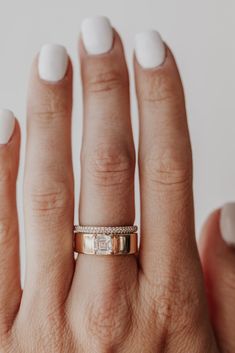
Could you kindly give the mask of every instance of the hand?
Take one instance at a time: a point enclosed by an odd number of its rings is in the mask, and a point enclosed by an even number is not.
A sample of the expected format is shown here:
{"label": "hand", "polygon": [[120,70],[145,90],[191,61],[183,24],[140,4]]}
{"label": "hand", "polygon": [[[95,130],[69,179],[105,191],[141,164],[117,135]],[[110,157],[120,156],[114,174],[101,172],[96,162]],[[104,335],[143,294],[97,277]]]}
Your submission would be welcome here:
{"label": "hand", "polygon": [[[26,274],[23,292],[20,285],[17,212],[15,191],[19,154],[20,134],[19,125],[10,112],[2,111],[0,125],[0,249],[0,351],[5,353],[56,352],[74,353],[78,352],[179,353],[198,353],[235,352],[235,308],[234,304],[235,252],[222,238],[219,226],[220,210],[213,214],[205,227],[201,243],[201,256],[209,293],[207,304],[202,271],[195,239],[194,228],[191,152],[182,85],[172,53],[155,31],[137,35],[134,63],[140,126],[139,162],[141,209],[141,242],[138,256],[104,256],[80,255],[74,261],[73,248],[74,190],[71,145],[72,65],[64,48],[59,46],[44,46],[33,64],[29,88],[24,193],[26,248]],[[134,186],[135,155],[130,114],[129,79],[121,39],[103,17],[83,22],[80,44],[80,55],[84,102],[84,119],[81,158],[81,186],[79,210],[79,222],[84,225],[132,225],[135,219]],[[210,316],[208,307],[213,308]]]}

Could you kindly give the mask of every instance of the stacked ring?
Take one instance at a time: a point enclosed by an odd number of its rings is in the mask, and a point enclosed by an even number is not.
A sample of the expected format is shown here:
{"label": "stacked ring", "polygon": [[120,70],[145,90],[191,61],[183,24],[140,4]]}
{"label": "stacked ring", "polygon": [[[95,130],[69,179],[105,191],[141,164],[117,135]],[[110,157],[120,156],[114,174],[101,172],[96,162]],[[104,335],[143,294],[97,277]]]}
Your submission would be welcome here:
{"label": "stacked ring", "polygon": [[128,255],[137,253],[138,249],[138,235],[137,233],[138,227],[136,226],[104,227],[90,226],[75,226],[74,229],[75,236],[74,251],[78,253],[94,255]]}

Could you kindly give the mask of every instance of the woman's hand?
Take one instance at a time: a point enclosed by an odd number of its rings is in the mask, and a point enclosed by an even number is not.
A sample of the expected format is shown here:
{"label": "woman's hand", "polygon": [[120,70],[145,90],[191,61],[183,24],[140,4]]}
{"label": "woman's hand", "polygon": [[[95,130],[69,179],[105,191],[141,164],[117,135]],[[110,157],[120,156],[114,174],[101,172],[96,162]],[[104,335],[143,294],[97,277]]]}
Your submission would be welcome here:
{"label": "woman's hand", "polygon": [[[95,353],[106,352],[151,353],[170,352],[198,353],[235,352],[235,310],[235,252],[221,237],[219,224],[220,210],[213,214],[206,225],[201,243],[202,262],[208,285],[208,307],[194,232],[191,152],[182,85],[172,53],[163,43],[157,32],[151,31],[137,35],[134,63],[140,126],[139,155],[141,214],[141,242],[138,256],[104,256],[80,255],[74,262],[73,245],[74,194],[71,146],[72,66],[64,48],[59,46],[44,46],[33,64],[29,90],[24,195],[27,266],[23,293],[20,288],[18,231],[15,188],[19,155],[20,132],[10,113],[2,110],[0,122],[0,227],[0,352],[28,353],[33,352],[63,353],[88,352]],[[81,159],[81,184],[79,218],[81,225],[132,225],[135,219],[134,186],[135,153],[131,126],[128,72],[120,38],[104,17],[83,21],[80,54],[84,101],[84,117]],[[226,234],[230,220],[225,208],[223,227]]]}

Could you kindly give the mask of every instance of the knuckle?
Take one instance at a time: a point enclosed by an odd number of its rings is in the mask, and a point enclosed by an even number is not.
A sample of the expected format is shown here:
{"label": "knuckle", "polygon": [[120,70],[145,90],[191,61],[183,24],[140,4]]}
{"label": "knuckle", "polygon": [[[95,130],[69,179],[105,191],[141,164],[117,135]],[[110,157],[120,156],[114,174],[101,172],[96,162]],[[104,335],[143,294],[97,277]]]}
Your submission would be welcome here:
{"label": "knuckle", "polygon": [[56,352],[60,353],[64,352],[64,348],[66,347],[66,352],[74,352],[71,346],[73,345],[71,331],[70,331],[67,319],[62,307],[51,310],[51,308],[41,310],[41,308],[37,310],[33,307],[27,307],[28,312],[24,312],[24,316],[18,316],[13,327],[14,331],[13,334],[18,347],[20,342],[22,352]]}
{"label": "knuckle", "polygon": [[61,120],[66,116],[68,115],[68,112],[63,110],[57,110],[59,109],[55,110],[51,110],[39,111],[32,113],[31,114],[31,120],[35,122],[40,128],[40,126],[44,127],[46,125],[53,124],[59,120]]}
{"label": "knuckle", "polygon": [[128,84],[125,80],[121,72],[117,71],[119,70],[112,70],[106,71],[99,73],[97,73],[89,78],[88,77],[87,85],[86,83],[89,92],[99,93],[112,91],[124,86]]}
{"label": "knuckle", "polygon": [[[87,311],[86,328],[96,339],[95,345],[102,347],[110,347],[114,345],[124,341],[131,329],[132,323],[132,309],[126,294],[118,288],[115,292],[116,294],[118,290],[120,300],[114,303],[113,297],[107,293],[104,300],[104,296],[97,296],[95,301],[91,304],[88,304]],[[103,351],[102,349],[99,351]]]}
{"label": "knuckle", "polygon": [[41,123],[46,122],[44,123],[49,123],[61,118],[61,117],[65,115],[65,112],[61,111],[51,110],[47,110],[43,111],[38,111],[33,114],[33,119]]}
{"label": "knuckle", "polygon": [[57,313],[51,313],[46,316],[46,319],[44,323],[41,327],[41,346],[45,348],[45,352],[47,348],[51,352],[60,352],[62,353],[63,342],[65,338],[64,336],[65,332],[66,322],[62,316]]}
{"label": "knuckle", "polygon": [[167,291],[161,287],[161,290],[153,286],[147,290],[146,290],[144,295],[142,297],[144,304],[145,309],[144,314],[146,317],[151,319],[155,326],[159,328],[163,333],[167,327],[168,328],[171,322],[173,314],[173,308],[171,299],[168,291]]}
{"label": "knuckle", "polygon": [[152,314],[151,315],[154,319],[157,327],[163,332],[173,332],[179,335],[184,331],[186,327],[193,327],[193,319],[196,322],[198,315],[198,309],[201,305],[199,296],[197,290],[191,287],[187,289],[180,276],[176,275],[169,278],[166,277],[161,283],[151,283],[147,280],[145,292],[145,301],[148,302]]}
{"label": "knuckle", "polygon": [[135,158],[133,153],[122,147],[118,147],[104,144],[100,144],[95,150],[87,154],[82,152],[81,159],[82,163],[92,181],[95,185],[102,186],[107,186],[130,185],[133,179],[135,164]]}
{"label": "knuckle", "polygon": [[159,153],[155,153],[154,151],[147,156],[143,162],[143,168],[146,175],[151,184],[156,186],[159,189],[166,189],[181,190],[186,187],[191,185],[192,176],[191,153],[187,153],[187,151],[184,155],[178,154],[177,150],[169,149],[165,149],[162,155],[159,156]]}
{"label": "knuckle", "polygon": [[69,185],[65,180],[56,180],[52,178],[53,182],[46,180],[48,179],[43,179],[43,176],[39,178],[39,183],[36,182],[37,178],[35,179],[34,183],[28,184],[27,187],[27,198],[29,202],[32,212],[43,216],[48,213],[64,214],[69,207],[72,198],[71,195],[71,191]]}
{"label": "knuckle", "polygon": [[67,99],[63,98],[62,100],[61,95],[56,96],[54,92],[48,91],[46,95],[45,103],[43,105],[40,101],[40,105],[36,104],[31,104],[29,108],[30,114],[30,120],[42,125],[57,122],[70,114],[70,111],[68,105],[65,100]]}
{"label": "knuckle", "polygon": [[163,70],[161,72],[161,70],[151,77],[147,86],[145,90],[142,91],[142,99],[148,103],[153,104],[157,103],[158,104],[168,102],[168,103],[172,101],[182,100],[182,90],[178,83],[177,84],[176,80],[172,79],[171,75],[167,73]]}

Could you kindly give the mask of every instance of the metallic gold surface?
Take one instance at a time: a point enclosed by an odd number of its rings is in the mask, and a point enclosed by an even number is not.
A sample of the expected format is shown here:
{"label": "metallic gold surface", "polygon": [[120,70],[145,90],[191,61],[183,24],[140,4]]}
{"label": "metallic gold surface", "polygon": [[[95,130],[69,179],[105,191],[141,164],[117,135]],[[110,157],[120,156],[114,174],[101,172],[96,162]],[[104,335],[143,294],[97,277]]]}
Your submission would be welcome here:
{"label": "metallic gold surface", "polygon": [[77,233],[76,235],[75,233],[74,251],[78,253],[94,255],[128,255],[137,253],[138,249],[137,233],[123,234],[112,234],[96,233],[98,234]]}

